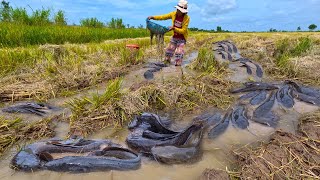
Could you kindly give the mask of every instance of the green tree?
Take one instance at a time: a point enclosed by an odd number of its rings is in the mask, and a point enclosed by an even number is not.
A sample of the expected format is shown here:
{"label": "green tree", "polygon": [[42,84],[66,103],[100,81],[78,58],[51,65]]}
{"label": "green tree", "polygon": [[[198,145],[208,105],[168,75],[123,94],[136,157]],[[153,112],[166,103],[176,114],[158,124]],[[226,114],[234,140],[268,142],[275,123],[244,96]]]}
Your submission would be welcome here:
{"label": "green tree", "polygon": [[32,25],[46,25],[51,24],[50,18],[51,10],[49,9],[43,9],[41,10],[37,10],[33,12],[30,18],[31,24]]}
{"label": "green tree", "polygon": [[270,28],[269,32],[277,32],[277,30],[272,28]]}
{"label": "green tree", "polygon": [[30,22],[30,19],[27,12],[25,8],[15,8],[17,9],[13,9],[12,12],[12,22],[20,24],[28,24],[29,26]]}
{"label": "green tree", "polygon": [[313,24],[312,24],[308,27],[310,31],[312,31],[316,29],[317,27],[317,25]]}
{"label": "green tree", "polygon": [[110,22],[107,23],[107,27],[112,28],[116,28],[118,29],[125,28],[125,26],[122,19],[120,18],[114,19],[116,18],[112,18]]}
{"label": "green tree", "polygon": [[297,29],[297,31],[301,31],[301,27],[299,26]]}
{"label": "green tree", "polygon": [[222,27],[221,26],[217,26],[217,32],[222,32]]}
{"label": "green tree", "polygon": [[66,19],[65,17],[65,13],[61,10],[60,10],[55,14],[54,19],[54,23],[57,25],[67,25]]}
{"label": "green tree", "polygon": [[4,0],[2,0],[0,10],[0,20],[3,22],[10,22],[11,20],[11,14],[12,8],[10,6],[9,2],[8,2]]}
{"label": "green tree", "polygon": [[84,18],[86,19],[82,19],[80,22],[80,25],[85,27],[89,27],[100,28],[104,27],[104,23],[100,21],[96,18]]}

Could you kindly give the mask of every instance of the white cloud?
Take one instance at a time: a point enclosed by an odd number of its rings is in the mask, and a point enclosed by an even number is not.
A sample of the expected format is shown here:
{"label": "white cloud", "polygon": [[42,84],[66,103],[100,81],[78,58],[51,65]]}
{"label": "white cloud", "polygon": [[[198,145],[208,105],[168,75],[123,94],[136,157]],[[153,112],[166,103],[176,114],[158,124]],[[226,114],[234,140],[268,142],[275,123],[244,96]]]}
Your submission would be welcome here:
{"label": "white cloud", "polygon": [[237,6],[236,0],[207,0],[207,1],[201,11],[202,15],[206,16],[210,16],[217,15],[229,12],[232,10],[234,10]]}
{"label": "white cloud", "polygon": [[197,14],[201,16],[202,21],[207,22],[220,22],[225,20],[228,19],[227,17],[223,16],[220,15],[226,13],[227,13],[237,8],[237,4],[236,0],[206,0],[205,2],[200,4],[200,2],[196,4],[197,3],[193,3],[189,4],[189,9],[190,13]]}
{"label": "white cloud", "polygon": [[190,5],[189,3],[188,10],[190,13],[197,13],[201,12],[202,9],[196,4],[192,3]]}

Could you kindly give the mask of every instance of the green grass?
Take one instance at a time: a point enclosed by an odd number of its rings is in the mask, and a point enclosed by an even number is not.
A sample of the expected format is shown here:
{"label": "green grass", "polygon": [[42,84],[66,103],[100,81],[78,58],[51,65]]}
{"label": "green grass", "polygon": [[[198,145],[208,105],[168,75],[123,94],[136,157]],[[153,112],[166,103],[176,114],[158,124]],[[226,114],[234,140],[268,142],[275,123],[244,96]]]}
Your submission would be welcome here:
{"label": "green grass", "polygon": [[111,40],[125,38],[130,38],[145,37],[149,36],[149,32],[145,29],[119,29],[97,28],[80,27],[72,26],[56,26],[52,25],[42,26],[31,26],[20,24],[21,25],[10,23],[0,23],[0,48],[7,47],[24,47],[32,45],[49,44],[77,43],[101,42],[105,40]]}
{"label": "green grass", "polygon": [[[32,47],[10,48],[4,48],[0,49],[0,76],[2,76],[13,73],[18,74],[22,71],[33,69],[38,64],[45,64],[45,69],[48,74],[52,74],[52,76],[56,76],[56,72],[62,68],[70,67],[72,71],[75,67],[75,64],[78,64],[86,60],[91,60],[89,55],[97,53],[101,54],[102,53],[109,58],[114,59],[118,59],[118,65],[122,65],[135,64],[141,62],[144,55],[142,49],[150,46],[150,42],[148,38],[141,38],[143,39],[121,40],[112,41],[105,43],[93,43],[78,45],[72,44],[56,46],[46,45],[42,47]],[[126,47],[126,43],[132,43],[140,45],[140,50],[136,53],[132,55],[132,53]],[[102,62],[100,58],[96,63]],[[56,67],[56,64],[61,65]]]}
{"label": "green grass", "polygon": [[199,77],[188,77],[182,80],[183,81],[174,79],[165,81],[160,83],[141,84],[141,86],[134,90],[120,89],[122,80],[118,79],[110,81],[106,88],[105,92],[101,94],[95,94],[88,96],[72,99],[68,104],[72,111],[72,115],[70,119],[71,134],[75,133],[87,136],[98,130],[108,127],[124,127],[126,122],[142,112],[151,111],[165,111],[174,110],[181,113],[181,115],[192,111],[197,108],[212,106],[225,109],[235,100],[229,95],[228,89],[230,89],[232,84],[219,78],[224,75],[217,72],[212,73]]}
{"label": "green grass", "polygon": [[192,69],[205,72],[212,72],[218,64],[216,60],[215,59],[213,51],[209,48],[200,48],[198,56],[195,62],[190,66],[191,68]]}
{"label": "green grass", "polygon": [[294,57],[298,57],[303,55],[305,53],[311,48],[313,43],[312,42],[310,38],[306,37],[302,37],[294,41],[294,40],[286,38],[287,39],[280,40],[277,44],[276,52],[275,53],[276,63],[278,67],[282,68],[291,69],[289,64],[290,58]]}
{"label": "green grass", "polygon": [[120,78],[113,81],[109,82],[105,91],[103,94],[99,94],[97,93],[93,94],[91,99],[86,99],[92,106],[93,109],[95,109],[99,108],[103,105],[109,102],[113,102],[117,100],[121,97],[121,93],[120,92],[122,80],[121,78]]}

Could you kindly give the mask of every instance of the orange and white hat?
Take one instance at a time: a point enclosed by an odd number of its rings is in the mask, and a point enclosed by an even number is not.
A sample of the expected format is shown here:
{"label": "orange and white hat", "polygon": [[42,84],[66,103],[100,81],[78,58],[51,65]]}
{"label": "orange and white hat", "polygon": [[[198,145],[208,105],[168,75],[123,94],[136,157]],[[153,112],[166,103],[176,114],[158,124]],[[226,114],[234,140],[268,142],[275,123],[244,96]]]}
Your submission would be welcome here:
{"label": "orange and white hat", "polygon": [[180,0],[176,6],[174,7],[179,10],[183,13],[188,13],[188,2],[185,0]]}

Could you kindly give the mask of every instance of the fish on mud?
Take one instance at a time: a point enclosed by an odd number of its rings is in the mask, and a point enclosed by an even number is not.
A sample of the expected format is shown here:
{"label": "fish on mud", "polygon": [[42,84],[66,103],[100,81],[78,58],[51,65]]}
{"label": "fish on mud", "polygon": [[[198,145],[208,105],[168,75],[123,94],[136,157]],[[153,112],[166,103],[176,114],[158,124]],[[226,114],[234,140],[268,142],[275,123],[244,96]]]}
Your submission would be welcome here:
{"label": "fish on mud", "polygon": [[267,100],[262,104],[253,112],[253,116],[256,118],[263,117],[268,113],[271,111],[274,106],[276,98],[276,93],[274,92],[272,92]]}
{"label": "fish on mud", "polygon": [[203,129],[203,125],[192,124],[192,125],[187,128],[184,130],[176,134],[172,134],[171,137],[169,136],[161,138],[153,139],[149,137],[144,137],[143,134],[137,133],[136,134],[134,130],[131,134],[129,134],[126,140],[128,146],[139,151],[139,152],[146,153],[150,153],[151,149],[152,148],[156,146],[181,146],[185,144],[191,135]]}
{"label": "fish on mud", "polygon": [[214,126],[218,124],[221,120],[222,118],[220,113],[205,113],[203,114],[198,116],[193,119],[193,122],[199,121],[203,121],[206,127]]}
{"label": "fish on mud", "polygon": [[311,96],[301,93],[294,91],[293,92],[293,96],[299,100],[300,100],[307,103],[318,106],[320,106],[320,98],[317,98],[313,96]]}
{"label": "fish on mud", "polygon": [[294,101],[293,92],[292,88],[288,85],[285,85],[277,91],[277,101],[283,106],[287,108],[293,108],[295,102]]}
{"label": "fish on mud", "polygon": [[278,116],[277,116],[272,112],[271,111],[269,112],[262,117],[256,117],[252,118],[253,121],[267,126],[275,128],[278,124],[279,120],[280,120]]}
{"label": "fish on mud", "polygon": [[267,97],[267,91],[260,91],[259,93],[250,100],[250,104],[253,105],[258,105],[265,101]]}
{"label": "fish on mud", "polygon": [[152,71],[151,70],[147,70],[144,74],[144,78],[148,80],[150,80],[154,78],[154,75]]}
{"label": "fish on mud", "polygon": [[240,58],[235,61],[238,61],[243,64],[246,65],[245,67],[249,66],[247,67],[251,67],[250,66],[246,64],[249,62],[253,64],[254,66],[255,64],[256,70],[256,75],[260,78],[264,77],[263,76],[263,71],[260,65],[256,63],[249,59],[245,58]]}
{"label": "fish on mud", "polygon": [[[80,173],[81,172],[103,171],[110,170],[130,170],[140,168],[141,157],[137,154],[125,148],[121,148],[119,144],[115,144],[108,140],[88,140],[82,139],[73,143],[53,139],[52,140],[36,142],[25,147],[16,154],[11,161],[10,167],[16,170],[31,172],[38,170],[48,170]],[[55,159],[49,154],[56,153],[62,154],[65,153],[76,153],[81,156],[66,156],[62,158]]]}
{"label": "fish on mud", "polygon": [[208,137],[211,139],[213,139],[224,133],[226,130],[228,128],[231,117],[231,114],[230,113],[226,113],[224,117],[221,122],[220,122],[208,132]]}
{"label": "fish on mud", "polygon": [[254,92],[250,92],[241,96],[240,96],[239,100],[245,100],[250,99],[256,96],[261,92],[259,91],[252,91]]}
{"label": "fish on mud", "polygon": [[1,110],[4,112],[11,113],[19,113],[34,114],[40,116],[44,116],[48,111],[53,110],[51,111],[58,110],[58,108],[42,103],[27,102],[25,103],[21,103],[11,106],[7,107]]}
{"label": "fish on mud", "polygon": [[144,68],[149,68],[144,74],[145,79],[150,80],[154,78],[154,73],[159,71],[163,69],[164,67],[168,67],[168,65],[164,63],[160,62],[153,62],[151,63],[150,63],[144,66]]}
{"label": "fish on mud", "polygon": [[232,55],[229,53],[225,51],[218,50],[216,51],[218,55],[219,53],[222,57],[222,59],[230,61],[232,61]]}
{"label": "fish on mud", "polygon": [[231,42],[226,41],[228,42],[226,43],[229,43],[232,47],[233,53],[238,53],[239,51],[235,44],[234,44]]}
{"label": "fish on mud", "polygon": [[240,106],[238,107],[234,110],[233,111],[231,115],[231,120],[232,124],[233,124],[237,127],[241,129],[247,129],[249,125],[249,123],[248,118],[246,114],[246,110],[244,106]]}
{"label": "fish on mud", "polygon": [[[164,146],[158,146],[154,147],[151,149],[151,153],[154,159],[158,162],[169,164],[170,164],[193,163],[197,161],[202,154],[200,147],[201,139],[202,141],[203,131],[203,127],[199,130],[194,132],[189,135],[187,141],[185,141],[182,145],[178,146],[174,145]],[[202,123],[198,121],[193,123],[200,125]]]}
{"label": "fish on mud", "polygon": [[245,67],[247,71],[247,74],[252,75],[253,71],[252,73],[251,67],[246,63],[242,63],[244,64],[240,66],[243,67]]}
{"label": "fish on mud", "polygon": [[318,89],[312,88],[314,87],[309,87],[301,85],[293,81],[287,80],[286,79],[285,83],[290,85],[299,93],[301,93],[315,98],[320,99],[320,90]]}
{"label": "fish on mud", "polygon": [[243,87],[231,90],[231,93],[239,93],[255,91],[260,90],[273,90],[278,89],[280,88],[276,85],[271,84],[267,83],[259,82],[248,82],[244,83],[244,85],[246,87]]}
{"label": "fish on mud", "polygon": [[253,116],[252,120],[259,123],[267,125],[271,127],[276,127],[277,123],[278,123],[279,117],[278,117],[271,111],[274,106],[276,98],[276,92],[272,92],[267,100],[262,104],[253,112]]}
{"label": "fish on mud", "polygon": [[[169,129],[165,126],[160,117],[154,114],[145,113],[140,116],[135,117],[135,119],[129,124],[129,128],[132,132],[127,136],[126,141],[129,147],[134,149],[141,153],[146,155],[150,155],[156,160],[163,163],[170,164],[176,164],[188,162],[192,161],[198,157],[200,153],[200,149],[199,145],[202,138],[203,131],[206,125],[207,120],[201,118],[197,120],[194,120],[192,124],[187,127],[183,130],[177,132]],[[166,123],[167,126],[170,123]]]}
{"label": "fish on mud", "polygon": [[148,130],[153,132],[165,134],[177,134],[178,132],[170,130],[168,127],[171,123],[171,121],[160,118],[158,115],[150,113],[143,113],[142,115],[138,116],[137,116],[130,122],[128,126],[129,130],[133,130],[137,128],[140,128],[144,130]]}
{"label": "fish on mud", "polygon": [[238,53],[238,49],[235,45],[235,44],[229,41],[225,40],[226,41],[220,41],[213,43],[215,45],[221,50],[228,52],[232,54],[234,54]]}
{"label": "fish on mud", "polygon": [[128,149],[116,147],[109,147],[100,151],[96,151],[91,153],[87,156],[69,156],[53,160],[50,161],[44,164],[45,169],[53,171],[62,172],[74,172],[83,173],[100,171],[119,170],[117,171],[133,170],[138,170],[141,164],[141,159],[139,155]]}
{"label": "fish on mud", "polygon": [[187,142],[186,142],[181,146],[160,146],[154,147],[151,149],[151,153],[155,160],[162,163],[169,164],[170,164],[193,163],[197,161],[202,154],[201,150],[200,149],[200,145],[202,138],[203,134],[203,130],[200,130],[190,135]]}

